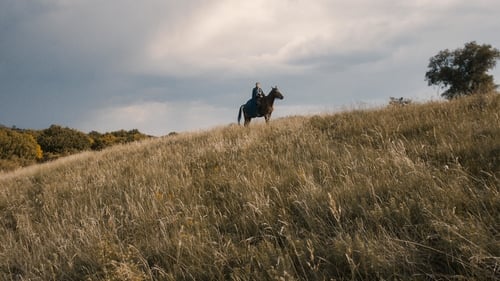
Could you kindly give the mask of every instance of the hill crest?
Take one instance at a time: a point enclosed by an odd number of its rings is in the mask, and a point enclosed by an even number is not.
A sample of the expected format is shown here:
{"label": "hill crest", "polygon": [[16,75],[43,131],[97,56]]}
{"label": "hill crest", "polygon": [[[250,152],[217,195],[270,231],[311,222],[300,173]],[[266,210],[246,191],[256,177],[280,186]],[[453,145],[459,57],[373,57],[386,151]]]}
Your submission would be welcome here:
{"label": "hill crest", "polygon": [[298,116],[273,120],[269,126],[259,124],[245,128],[233,126],[148,140],[83,154],[0,176],[0,250],[0,279],[92,280],[116,280],[281,279],[323,280],[424,279],[460,279],[495,280],[498,276],[497,264],[500,251],[496,239],[497,235],[500,176],[500,94],[463,98],[449,102],[346,112],[305,117]]}

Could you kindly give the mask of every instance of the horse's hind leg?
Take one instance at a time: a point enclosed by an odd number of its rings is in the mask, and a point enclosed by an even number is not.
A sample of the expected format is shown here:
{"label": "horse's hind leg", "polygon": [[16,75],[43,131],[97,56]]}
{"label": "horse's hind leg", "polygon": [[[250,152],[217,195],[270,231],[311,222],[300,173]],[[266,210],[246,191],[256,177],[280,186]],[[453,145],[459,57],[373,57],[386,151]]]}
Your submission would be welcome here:
{"label": "horse's hind leg", "polygon": [[244,124],[244,126],[248,126],[250,122],[251,118],[249,118],[245,117]]}

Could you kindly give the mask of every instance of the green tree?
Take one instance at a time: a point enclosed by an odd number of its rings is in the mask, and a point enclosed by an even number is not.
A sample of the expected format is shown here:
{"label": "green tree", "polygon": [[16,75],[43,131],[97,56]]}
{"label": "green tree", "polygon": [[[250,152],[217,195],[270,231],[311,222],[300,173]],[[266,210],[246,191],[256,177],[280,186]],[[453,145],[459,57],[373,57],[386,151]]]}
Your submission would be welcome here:
{"label": "green tree", "polygon": [[113,134],[109,133],[102,134],[95,131],[93,131],[89,133],[89,137],[93,138],[92,139],[92,147],[91,145],[92,150],[101,150],[110,146],[117,144],[117,139]]}
{"label": "green tree", "polygon": [[92,140],[92,144],[91,148],[94,150],[101,150],[110,146],[118,144],[123,144],[148,138],[150,137],[142,133],[138,129],[128,130],[130,131],[121,130],[112,132],[108,132],[103,134],[95,131],[90,131],[89,136]]}
{"label": "green tree", "polygon": [[430,69],[425,73],[425,78],[429,86],[434,85],[448,89],[441,95],[448,99],[466,95],[488,93],[498,88],[494,83],[493,76],[486,74],[490,69],[494,68],[496,64],[496,60],[500,58],[500,51],[490,45],[479,45],[474,41],[465,44],[464,48],[459,48],[455,50],[451,51],[447,49],[441,51],[435,56],[430,59],[428,67]]}
{"label": "green tree", "polygon": [[52,155],[58,156],[71,154],[90,149],[92,143],[90,138],[85,133],[72,129],[66,127],[64,128],[60,126],[56,125],[51,125],[48,129],[42,130],[42,132],[38,135],[37,140],[41,147],[44,152]]}
{"label": "green tree", "polygon": [[119,143],[127,143],[140,140],[147,138],[148,138],[148,136],[142,133],[137,129],[133,129],[128,131],[122,130],[111,132],[111,134],[115,136],[118,140]]}

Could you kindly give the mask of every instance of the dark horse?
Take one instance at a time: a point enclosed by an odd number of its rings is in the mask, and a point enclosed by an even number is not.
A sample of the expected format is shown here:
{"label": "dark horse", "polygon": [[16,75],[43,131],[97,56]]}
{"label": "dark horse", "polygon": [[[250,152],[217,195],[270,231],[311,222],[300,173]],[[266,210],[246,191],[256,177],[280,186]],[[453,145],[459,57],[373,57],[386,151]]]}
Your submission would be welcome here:
{"label": "dark horse", "polygon": [[243,111],[244,119],[244,126],[248,126],[252,118],[261,117],[265,118],[266,123],[268,123],[270,118],[273,111],[273,106],[275,98],[281,99],[285,98],[283,96],[276,86],[272,88],[268,95],[263,97],[260,102],[260,106],[257,109],[257,114],[256,114],[250,110],[252,100],[250,100],[245,104],[240,107],[238,117],[238,124],[240,124],[241,117]]}

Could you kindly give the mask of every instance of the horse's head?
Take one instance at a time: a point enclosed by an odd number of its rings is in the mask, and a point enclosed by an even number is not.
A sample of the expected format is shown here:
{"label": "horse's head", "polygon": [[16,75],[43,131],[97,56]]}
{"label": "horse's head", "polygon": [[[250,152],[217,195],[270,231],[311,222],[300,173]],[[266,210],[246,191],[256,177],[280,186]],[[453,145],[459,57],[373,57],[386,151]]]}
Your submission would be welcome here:
{"label": "horse's head", "polygon": [[269,96],[280,99],[283,99],[284,97],[280,91],[279,90],[277,86],[273,87],[272,88],[272,89],[270,93],[269,92]]}

